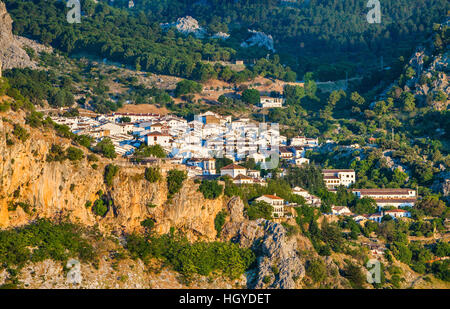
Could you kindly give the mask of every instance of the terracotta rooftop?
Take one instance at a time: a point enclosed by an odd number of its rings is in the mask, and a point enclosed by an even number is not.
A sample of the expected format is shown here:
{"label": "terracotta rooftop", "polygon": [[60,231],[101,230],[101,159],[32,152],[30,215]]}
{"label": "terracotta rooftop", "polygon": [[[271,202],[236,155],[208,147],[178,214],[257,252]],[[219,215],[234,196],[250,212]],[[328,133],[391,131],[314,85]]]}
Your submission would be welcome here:
{"label": "terracotta rooftop", "polygon": [[163,133],[157,131],[153,131],[155,132],[152,132],[146,135],[149,136],[171,136],[171,135]]}
{"label": "terracotta rooftop", "polygon": [[251,180],[254,178],[244,175],[240,174],[233,179],[235,180],[240,180],[242,179]]}
{"label": "terracotta rooftop", "polygon": [[221,169],[221,170],[225,170],[238,169],[246,169],[246,168],[236,164],[230,164],[222,168]]}
{"label": "terracotta rooftop", "polygon": [[272,199],[279,200],[283,200],[283,198],[281,198],[275,195],[262,195],[265,197]]}
{"label": "terracotta rooftop", "polygon": [[409,211],[402,209],[395,209],[391,210],[386,210],[385,213],[406,213]]}
{"label": "terracotta rooftop", "polygon": [[324,169],[323,168],[322,173],[330,173],[347,172],[356,172],[352,169]]}
{"label": "terracotta rooftop", "polygon": [[402,188],[381,188],[377,189],[353,189],[353,192],[359,192],[364,195],[373,194],[379,194],[394,195],[405,194],[409,194],[409,191],[415,191],[414,189]]}
{"label": "terracotta rooftop", "polygon": [[418,199],[414,198],[396,198],[392,199],[386,198],[375,198],[374,200],[379,203],[391,203],[389,202],[398,203],[412,203],[416,201]]}

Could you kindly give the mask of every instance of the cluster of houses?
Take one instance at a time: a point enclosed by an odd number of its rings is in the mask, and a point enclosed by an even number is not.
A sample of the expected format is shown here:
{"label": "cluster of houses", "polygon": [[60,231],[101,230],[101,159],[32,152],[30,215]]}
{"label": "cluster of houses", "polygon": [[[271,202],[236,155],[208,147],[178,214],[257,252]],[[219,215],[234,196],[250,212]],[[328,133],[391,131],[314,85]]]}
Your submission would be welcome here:
{"label": "cluster of houses", "polygon": [[[375,201],[378,207],[378,212],[371,214],[357,215],[359,214],[353,214],[347,206],[332,206],[330,215],[352,217],[358,223],[363,223],[368,220],[371,220],[380,223],[384,216],[388,215],[395,219],[407,217],[411,217],[411,212],[400,208],[408,206],[412,207],[417,199],[415,190],[411,189],[353,189],[352,192],[359,198],[369,197]],[[291,216],[293,213],[290,209],[299,205],[288,202],[279,197],[271,195],[264,195],[264,198],[258,198],[256,201],[262,200],[270,204],[274,207],[274,217],[278,218]],[[292,193],[302,196],[305,200],[307,205],[318,207],[322,206],[321,200],[304,189],[299,187],[292,188]]]}
{"label": "cluster of houses", "polygon": [[[169,155],[173,159],[177,159],[188,166],[193,175],[216,175],[215,168],[211,168],[210,162],[212,158],[223,157],[228,158],[235,162],[253,159],[256,164],[266,162],[268,158],[275,154],[280,158],[298,165],[309,163],[309,159],[305,158],[305,150],[319,146],[317,138],[296,137],[290,141],[291,145],[287,146],[287,138],[279,134],[278,124],[257,123],[247,118],[232,120],[232,116],[224,116],[211,112],[207,112],[196,116],[192,121],[171,115],[163,115],[148,113],[144,114],[132,113],[115,113],[108,115],[101,115],[95,118],[85,117],[52,117],[56,123],[67,125],[74,133],[88,135],[99,141],[106,137],[111,139],[118,155],[129,156],[142,144],[151,145],[160,145]],[[251,176],[244,174],[239,179],[244,183],[253,181],[246,178]]]}
{"label": "cluster of houses", "polygon": [[[309,159],[305,158],[305,151],[319,146],[318,139],[301,136],[294,137],[288,143],[287,138],[279,134],[277,125],[254,122],[247,118],[232,120],[232,116],[222,116],[210,111],[197,116],[191,121],[172,115],[162,115],[150,113],[115,113],[108,115],[101,115],[95,118],[85,117],[52,117],[56,123],[67,125],[74,133],[88,135],[99,141],[106,137],[111,139],[118,155],[131,156],[140,145],[160,145],[169,155],[171,162],[185,165],[189,177],[210,177],[229,176],[236,185],[252,184],[267,185],[266,179],[271,177],[270,172],[262,178],[260,171],[246,168],[237,163],[253,158],[255,164],[267,162],[270,154],[276,153],[279,159],[294,165],[309,164]],[[355,215],[345,206],[332,206],[332,215],[354,216],[355,221],[371,220],[379,222],[384,215],[389,215],[394,218],[409,217],[411,213],[399,207],[413,206],[417,198],[415,189],[351,189],[358,198],[371,197],[376,203],[380,212],[363,216]],[[349,187],[357,181],[355,171],[351,169],[323,169],[322,173],[326,187],[331,191],[335,191],[340,186]],[[290,210],[298,205],[287,202],[277,195],[265,195],[255,200],[268,202],[274,209],[273,215],[278,218],[289,217],[296,213]],[[308,205],[320,208],[322,200],[302,188],[294,187],[292,193],[303,197]],[[216,157],[228,157],[233,163],[216,170]],[[284,99],[276,98],[262,97],[261,104],[282,104]],[[279,176],[283,176],[286,171],[282,169]]]}

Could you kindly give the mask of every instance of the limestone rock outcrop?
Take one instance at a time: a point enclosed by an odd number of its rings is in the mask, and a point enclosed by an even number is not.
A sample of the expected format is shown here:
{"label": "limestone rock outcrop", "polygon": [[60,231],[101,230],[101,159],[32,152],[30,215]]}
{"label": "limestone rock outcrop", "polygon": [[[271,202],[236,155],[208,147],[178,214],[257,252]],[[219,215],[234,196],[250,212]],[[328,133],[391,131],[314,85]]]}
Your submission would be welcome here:
{"label": "limestone rock outcrop", "polygon": [[305,274],[305,269],[304,264],[299,255],[296,237],[288,237],[286,230],[281,224],[262,219],[254,221],[246,221],[242,223],[235,239],[242,247],[251,247],[257,254],[257,264],[256,271],[248,276],[248,288],[265,288],[288,289],[293,289],[297,287],[297,281],[303,278]]}
{"label": "limestone rock outcrop", "polygon": [[31,60],[27,53],[22,49],[22,45],[12,33],[12,24],[13,22],[8,12],[4,3],[0,1],[0,61],[2,69],[7,69],[17,67],[21,68],[26,67],[35,67],[35,63]]}
{"label": "limestone rock outcrop", "polygon": [[[0,228],[24,225],[37,218],[67,218],[71,221],[87,226],[97,225],[102,232],[130,232],[142,230],[140,223],[147,218],[152,218],[155,222],[155,230],[160,233],[168,233],[171,227],[183,232],[190,240],[214,240],[216,236],[214,220],[218,212],[222,211],[224,204],[223,197],[213,200],[204,199],[202,193],[198,192],[198,185],[190,179],[185,180],[183,187],[171,200],[167,200],[167,185],[164,175],[169,168],[177,168],[177,165],[161,166],[163,179],[156,183],[150,183],[144,177],[144,167],[134,166],[121,161],[112,162],[103,158],[97,162],[98,168],[94,170],[86,158],[76,162],[68,160],[61,162],[47,162],[46,157],[53,144],[60,145],[64,150],[72,144],[69,140],[56,136],[52,129],[34,129],[25,124],[23,118],[12,112],[1,116],[9,121],[0,120],[0,205]],[[97,193],[100,189],[112,203],[104,217],[96,216],[90,207],[99,197]],[[104,179],[104,167],[111,162],[120,167],[111,187],[106,186]],[[13,136],[14,123],[18,123],[31,134],[24,143]]]}

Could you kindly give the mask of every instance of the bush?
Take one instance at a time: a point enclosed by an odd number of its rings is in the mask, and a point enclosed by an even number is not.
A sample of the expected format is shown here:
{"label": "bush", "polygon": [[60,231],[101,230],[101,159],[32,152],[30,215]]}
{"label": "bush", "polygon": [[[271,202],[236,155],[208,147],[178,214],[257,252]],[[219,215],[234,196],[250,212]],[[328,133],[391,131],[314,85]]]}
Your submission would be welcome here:
{"label": "bush", "polygon": [[164,261],[168,265],[188,279],[194,274],[198,274],[206,276],[213,272],[220,272],[231,279],[236,279],[246,271],[255,260],[255,256],[250,249],[241,248],[236,244],[228,242],[201,242],[191,243],[186,239],[171,235],[155,236],[146,238],[133,234],[127,238],[127,248],[133,258],[139,258],[146,262],[151,258],[158,258]]}
{"label": "bush", "polygon": [[152,183],[158,182],[161,178],[163,176],[161,176],[159,168],[155,167],[149,167],[145,169],[145,173],[144,175],[146,180]]}
{"label": "bush", "polygon": [[213,200],[217,198],[222,194],[223,190],[223,186],[221,185],[215,180],[212,181],[204,180],[199,187],[199,191],[203,194],[204,198]]}
{"label": "bush", "polygon": [[93,147],[93,150],[98,153],[102,154],[104,157],[108,158],[113,159],[117,157],[117,155],[115,151],[115,148],[110,138],[103,138],[97,145]]}
{"label": "bush", "polygon": [[82,150],[75,147],[69,146],[66,151],[67,155],[67,158],[71,161],[77,161],[81,160],[84,156],[84,154]]}
{"label": "bush", "polygon": [[93,141],[93,138],[91,136],[85,135],[77,135],[75,138],[75,140],[78,144],[87,148],[90,148]]}
{"label": "bush", "polygon": [[104,178],[105,182],[108,186],[112,186],[113,182],[113,179],[117,174],[119,170],[119,167],[113,164],[108,164],[105,168]]}
{"label": "bush", "polygon": [[344,277],[348,279],[352,287],[356,289],[362,289],[363,287],[364,282],[366,281],[366,277],[359,266],[351,263],[345,267],[344,272]]}
{"label": "bush", "polygon": [[324,281],[327,275],[327,271],[325,263],[320,259],[316,259],[309,262],[306,271],[307,274],[315,283]]}
{"label": "bush", "polygon": [[94,257],[94,252],[92,247],[87,240],[82,237],[81,228],[71,223],[62,223],[56,224],[44,219],[38,219],[37,221],[29,225],[15,229],[5,230],[0,231],[0,268],[14,266],[23,267],[27,261],[38,262],[48,259],[64,262],[71,257],[76,257],[83,261],[92,261]]}
{"label": "bush", "polygon": [[49,162],[54,162],[52,161],[60,162],[64,161],[66,158],[65,152],[64,151],[61,146],[57,145],[58,144],[53,144],[50,149],[48,155],[47,153],[46,161]]}
{"label": "bush", "polygon": [[250,221],[251,220],[255,220],[259,218],[263,218],[268,220],[272,219],[272,217],[273,207],[269,204],[265,202],[261,201],[262,202],[254,202],[250,205],[247,208],[247,215]]}
{"label": "bush", "polygon": [[202,85],[194,81],[188,80],[183,80],[179,82],[178,82],[176,86],[175,93],[175,97],[179,97],[184,94],[195,93],[200,93],[202,90]]}
{"label": "bush", "polygon": [[170,170],[168,173],[167,179],[168,193],[168,197],[169,199],[173,197],[182,188],[183,182],[187,177],[186,173],[183,171],[178,170],[174,169],[175,170]]}
{"label": "bush", "polygon": [[95,201],[93,206],[92,209],[93,213],[97,215],[97,216],[104,217],[106,214],[108,210],[108,208],[105,201],[101,198]]}
{"label": "bush", "polygon": [[14,128],[12,133],[21,141],[24,142],[29,138],[29,134],[23,127],[18,124],[14,124]]}
{"label": "bush", "polygon": [[218,238],[220,237],[223,226],[225,223],[225,221],[227,214],[225,210],[221,210],[216,216],[214,221],[215,227],[217,233],[216,237]]}
{"label": "bush", "polygon": [[244,101],[246,103],[255,105],[260,103],[260,94],[258,90],[254,89],[247,89],[242,92],[242,101]]}
{"label": "bush", "polygon": [[140,158],[144,158],[154,156],[152,157],[161,158],[165,158],[167,155],[165,151],[160,145],[156,145],[148,146],[141,144],[142,145],[138,148],[134,154],[134,157],[139,159]]}
{"label": "bush", "polygon": [[98,160],[99,160],[97,156],[93,154],[88,154],[87,157],[88,161],[91,162],[98,162]]}
{"label": "bush", "polygon": [[438,278],[444,281],[450,282],[450,260],[446,259],[448,260],[434,262],[432,265],[431,270],[434,275]]}
{"label": "bush", "polygon": [[141,225],[141,226],[145,228],[146,232],[149,233],[153,230],[155,222],[153,219],[149,218],[144,220],[140,223]]}

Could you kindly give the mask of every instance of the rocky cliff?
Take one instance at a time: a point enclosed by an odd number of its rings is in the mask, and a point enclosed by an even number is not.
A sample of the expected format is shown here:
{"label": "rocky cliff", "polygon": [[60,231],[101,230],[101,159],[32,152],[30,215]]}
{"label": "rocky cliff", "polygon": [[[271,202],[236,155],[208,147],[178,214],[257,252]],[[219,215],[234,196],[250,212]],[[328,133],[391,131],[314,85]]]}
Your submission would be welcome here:
{"label": "rocky cliff", "polygon": [[12,30],[12,25],[13,21],[7,11],[4,3],[0,1],[0,68],[7,69],[17,67],[23,68],[24,67],[35,67],[35,65],[28,55],[22,48],[22,43],[13,35]]}
{"label": "rocky cliff", "polygon": [[[198,185],[191,180],[186,180],[182,189],[171,200],[167,200],[167,184],[164,178],[156,183],[151,183],[144,179],[144,167],[138,167],[118,161],[114,163],[120,166],[118,175],[114,179],[111,188],[104,184],[104,167],[111,162],[105,159],[99,160],[97,169],[92,168],[86,157],[78,162],[65,161],[61,162],[47,162],[46,157],[52,145],[56,143],[65,149],[71,145],[70,140],[58,137],[52,129],[34,129],[26,125],[22,115],[10,112],[0,121],[0,172],[2,176],[0,182],[0,227],[20,226],[38,217],[54,218],[59,217],[67,217],[72,221],[88,226],[97,225],[102,232],[130,232],[141,229],[140,222],[147,218],[155,219],[155,230],[160,233],[167,233],[172,227],[185,233],[190,240],[201,239],[211,240],[216,238],[214,223],[215,216],[225,206],[223,197],[213,200],[205,200],[198,190]],[[96,194],[99,190],[103,191],[112,203],[104,217],[96,216],[87,205],[100,197]],[[14,123],[18,123],[30,133],[30,137],[23,142],[13,136]],[[161,166],[163,177],[167,170],[176,166]],[[85,154],[89,153],[85,148]]]}

